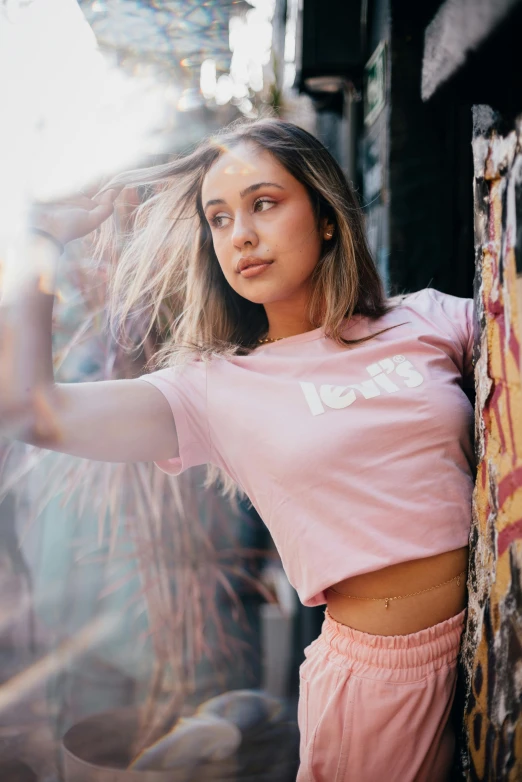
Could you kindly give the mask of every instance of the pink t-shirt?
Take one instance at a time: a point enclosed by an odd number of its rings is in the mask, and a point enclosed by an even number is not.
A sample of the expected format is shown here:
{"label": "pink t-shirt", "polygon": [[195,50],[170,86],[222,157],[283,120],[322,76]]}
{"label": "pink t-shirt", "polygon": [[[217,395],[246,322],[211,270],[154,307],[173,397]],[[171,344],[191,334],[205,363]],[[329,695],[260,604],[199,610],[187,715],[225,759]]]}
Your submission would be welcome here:
{"label": "pink t-shirt", "polygon": [[366,342],[345,349],[326,337],[322,328],[261,346],[248,355],[205,362],[194,360],[182,366],[160,370],[142,378],[156,386],[170,402],[177,430],[180,457],[157,463],[160,468],[175,475],[192,466],[212,462],[225,470],[243,489],[270,530],[288,577],[306,606],[325,603],[325,588],[347,578],[405,561],[431,556],[467,545],[470,527],[474,461],[472,442],[473,411],[461,385],[472,385],[473,302],[428,289],[406,296],[399,306],[376,322],[357,315],[347,322],[343,335],[351,340],[396,324],[402,324]]}

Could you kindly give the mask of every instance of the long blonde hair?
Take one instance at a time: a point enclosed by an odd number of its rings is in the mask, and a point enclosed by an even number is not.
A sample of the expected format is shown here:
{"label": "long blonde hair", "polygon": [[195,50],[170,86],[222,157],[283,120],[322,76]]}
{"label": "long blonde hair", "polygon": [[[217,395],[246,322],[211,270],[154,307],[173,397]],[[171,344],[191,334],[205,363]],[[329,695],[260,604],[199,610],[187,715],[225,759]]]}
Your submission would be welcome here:
{"label": "long blonde hair", "polygon": [[128,334],[128,324],[139,317],[143,341],[154,328],[161,336],[161,346],[154,358],[155,367],[178,364],[196,356],[204,360],[217,356],[246,355],[258,346],[258,339],[267,333],[268,323],[263,306],[240,297],[226,281],[214,251],[210,230],[200,201],[203,178],[220,155],[241,142],[250,142],[271,153],[308,191],[318,225],[324,217],[334,226],[333,238],[327,243],[313,273],[308,318],[313,327],[323,326],[327,335],[341,345],[353,344],[342,336],[343,321],[356,313],[376,320],[391,309],[367,244],[362,213],[354,193],[338,164],[322,143],[302,128],[278,119],[265,118],[257,120],[240,120],[200,143],[194,151],[165,164],[124,173],[111,180],[104,188],[147,186],[150,190],[132,218],[132,231],[114,236],[114,226],[102,236],[101,246],[117,251],[117,262],[110,265],[108,316],[113,330],[120,337]]}

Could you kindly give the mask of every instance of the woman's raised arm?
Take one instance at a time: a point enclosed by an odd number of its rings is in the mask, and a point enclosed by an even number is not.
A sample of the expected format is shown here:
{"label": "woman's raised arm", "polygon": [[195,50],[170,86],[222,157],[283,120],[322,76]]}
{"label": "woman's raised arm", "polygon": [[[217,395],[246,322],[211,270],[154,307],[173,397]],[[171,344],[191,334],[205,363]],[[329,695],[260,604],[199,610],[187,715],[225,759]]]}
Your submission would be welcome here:
{"label": "woman's raised arm", "polygon": [[166,460],[179,455],[175,424],[170,406],[160,391],[150,384],[138,379],[56,384],[49,395],[51,411],[56,422],[56,435],[51,437],[34,433],[25,440],[41,447],[95,460],[117,462],[154,461]]}
{"label": "woman's raised arm", "polygon": [[117,191],[110,191],[95,199],[80,195],[52,209],[42,210],[34,226],[40,231],[22,239],[10,250],[4,269],[0,307],[0,434],[53,450],[95,460],[120,462],[169,459],[178,455],[178,445],[172,411],[160,391],[139,379],[59,384],[54,383],[52,352],[52,320],[54,277],[59,255],[59,245],[89,233],[110,216]]}

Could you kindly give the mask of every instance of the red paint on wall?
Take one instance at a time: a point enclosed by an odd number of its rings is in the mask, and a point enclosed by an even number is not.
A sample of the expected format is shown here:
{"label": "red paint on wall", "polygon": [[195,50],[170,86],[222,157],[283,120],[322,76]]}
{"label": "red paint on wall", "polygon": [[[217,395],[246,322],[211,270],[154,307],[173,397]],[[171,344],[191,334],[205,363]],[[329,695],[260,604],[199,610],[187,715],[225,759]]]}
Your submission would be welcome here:
{"label": "red paint on wall", "polygon": [[518,467],[500,481],[498,489],[498,495],[499,507],[502,507],[504,503],[522,484],[522,467]]}
{"label": "red paint on wall", "polygon": [[500,557],[507,549],[511,543],[515,540],[522,538],[522,517],[502,530],[498,535],[498,556]]}
{"label": "red paint on wall", "polygon": [[509,348],[518,366],[520,366],[520,344],[516,334],[512,328],[510,335],[509,344]]}
{"label": "red paint on wall", "polygon": [[503,420],[499,405],[500,398],[504,396],[504,384],[502,381],[498,381],[495,386],[489,404],[489,410],[494,412],[497,421],[498,431],[500,439],[500,447],[502,452],[505,452],[506,448],[506,442],[503,429]]}

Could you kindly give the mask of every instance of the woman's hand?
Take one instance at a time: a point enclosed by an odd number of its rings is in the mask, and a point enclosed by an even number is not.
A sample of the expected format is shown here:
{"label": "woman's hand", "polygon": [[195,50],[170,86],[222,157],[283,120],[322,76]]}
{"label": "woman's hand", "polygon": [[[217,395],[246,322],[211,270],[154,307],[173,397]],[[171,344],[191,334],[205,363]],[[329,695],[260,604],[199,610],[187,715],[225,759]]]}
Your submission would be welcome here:
{"label": "woman's hand", "polygon": [[114,212],[114,202],[122,188],[108,190],[100,194],[90,197],[83,193],[77,193],[59,202],[40,204],[33,205],[29,220],[30,226],[44,231],[50,234],[63,245],[70,241],[80,238],[97,229]]}

